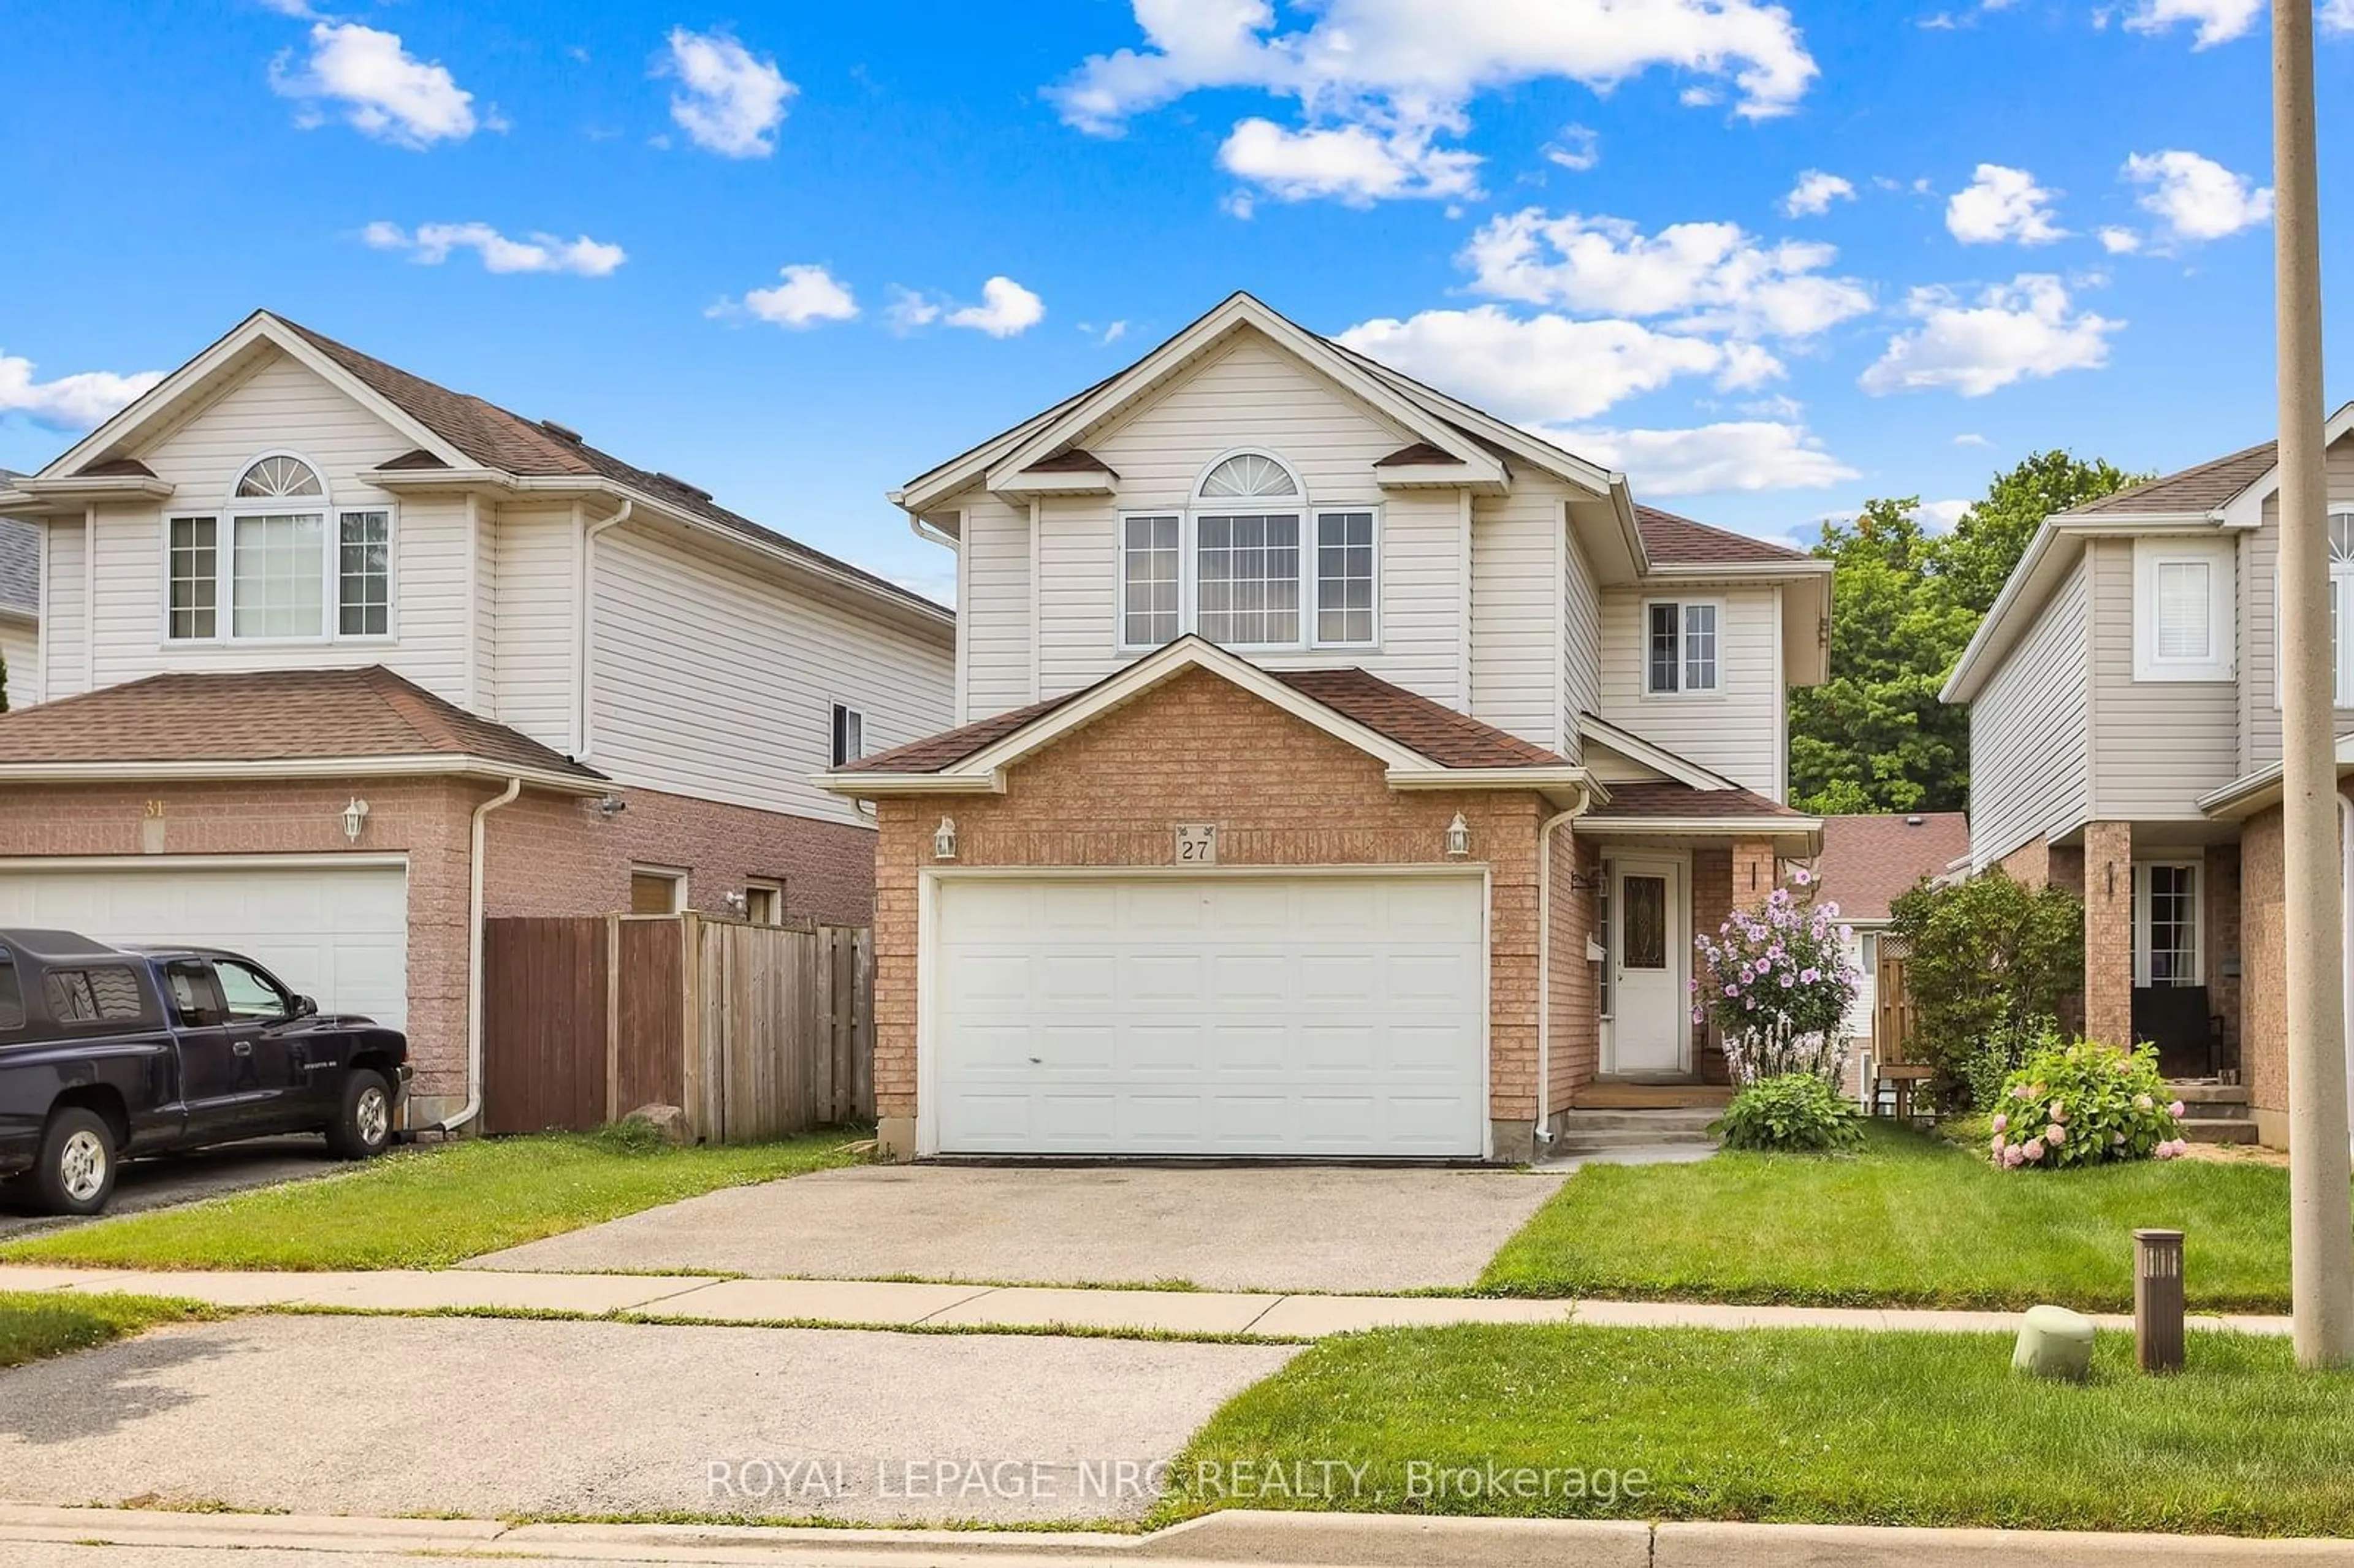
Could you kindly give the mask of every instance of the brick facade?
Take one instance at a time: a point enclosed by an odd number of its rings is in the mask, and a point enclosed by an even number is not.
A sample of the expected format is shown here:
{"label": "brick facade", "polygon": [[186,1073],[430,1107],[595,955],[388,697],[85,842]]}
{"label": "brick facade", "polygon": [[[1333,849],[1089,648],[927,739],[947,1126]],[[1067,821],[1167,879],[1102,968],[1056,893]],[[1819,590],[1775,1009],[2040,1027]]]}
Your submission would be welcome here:
{"label": "brick facade", "polygon": [[[0,791],[0,857],[134,856],[165,866],[175,855],[405,855],[408,865],[407,1019],[419,1120],[455,1111],[465,1100],[472,810],[499,791],[486,781],[436,777],[352,778],[322,780],[23,787]],[[872,909],[873,831],[641,790],[625,791],[630,809],[610,820],[576,797],[529,789],[486,820],[485,911],[488,916],[600,914],[626,907],[632,861],[688,867],[692,906],[716,912],[749,875],[782,881],[790,916],[863,922]],[[370,807],[357,842],[346,838],[340,813],[355,795]]]}
{"label": "brick facade", "polygon": [[[1470,861],[1490,868],[1490,1111],[1500,1157],[1526,1156],[1534,1118],[1538,1006],[1537,828],[1551,809],[1536,791],[1394,791],[1380,761],[1204,670],[1175,677],[1012,768],[1006,793],[882,800],[875,892],[876,1097],[886,1149],[911,1153],[917,1101],[917,874],[933,862],[931,835],[941,814],[955,818],[959,866],[1165,866],[1173,863],[1173,825],[1184,821],[1216,821],[1222,865],[1447,865],[1444,831],[1458,810],[1471,828]],[[1572,1039],[1554,1076],[1575,1070],[1577,1045]],[[1556,932],[1578,917],[1565,909]]]}
{"label": "brick facade", "polygon": [[2274,805],[2243,823],[2239,849],[2241,893],[2240,927],[2243,969],[2253,982],[2244,989],[2241,1033],[2241,1067],[2262,1141],[2285,1147],[2288,1101],[2285,1041],[2284,817],[2281,808]]}
{"label": "brick facade", "polygon": [[1548,1104],[1550,1118],[1556,1121],[1574,1102],[1577,1090],[1593,1081],[1599,1069],[1599,966],[1587,957],[1588,942],[1596,936],[1595,889],[1602,874],[1599,844],[1575,834],[1573,822],[1555,829],[1551,845],[1552,904]]}
{"label": "brick facade", "polygon": [[2131,1044],[2134,966],[2133,906],[2134,891],[2132,828],[2129,822],[2103,821],[2085,824],[2083,848],[2085,935],[2084,1034],[2092,1040],[2120,1045]]}

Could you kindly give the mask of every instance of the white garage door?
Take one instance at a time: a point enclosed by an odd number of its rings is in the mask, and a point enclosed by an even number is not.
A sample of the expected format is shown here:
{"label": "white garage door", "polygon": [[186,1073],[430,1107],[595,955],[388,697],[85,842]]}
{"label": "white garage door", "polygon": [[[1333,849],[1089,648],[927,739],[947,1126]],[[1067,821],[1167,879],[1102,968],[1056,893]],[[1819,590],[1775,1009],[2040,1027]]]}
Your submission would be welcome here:
{"label": "white garage door", "polygon": [[112,863],[84,868],[51,861],[37,868],[0,867],[0,927],[57,927],[114,942],[179,942],[225,948],[253,956],[297,991],[314,996],[323,1011],[361,1013],[395,1028],[406,1028],[407,871],[399,864],[288,866],[262,863],[184,866]]}
{"label": "white garage door", "polygon": [[943,879],[937,885],[926,1061],[930,1151],[941,1153],[1476,1157],[1485,1153],[1483,883],[1470,876],[1234,874],[1181,877],[1127,874],[1073,877]]}

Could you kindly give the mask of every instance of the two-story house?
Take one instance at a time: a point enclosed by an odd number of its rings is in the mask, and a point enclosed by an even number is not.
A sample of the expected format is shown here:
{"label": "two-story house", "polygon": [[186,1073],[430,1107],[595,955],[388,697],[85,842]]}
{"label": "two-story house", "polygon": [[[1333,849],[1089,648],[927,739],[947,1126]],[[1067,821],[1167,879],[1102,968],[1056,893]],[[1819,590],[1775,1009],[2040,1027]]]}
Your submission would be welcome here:
{"label": "two-story house", "polygon": [[1824,676],[1829,563],[1636,504],[1624,478],[1308,331],[1238,293],[1123,371],[909,482],[893,499],[958,555],[957,727],[831,773],[826,788],[878,804],[876,1081],[883,1141],[896,1154],[1303,1155],[1526,1159],[1597,1078],[1687,1080],[1712,1065],[1690,997],[1692,934],[1772,889],[1777,858],[1812,853],[1819,823],[1786,806],[1785,689]]}
{"label": "two-story house", "polygon": [[[1998,864],[2031,885],[2056,881],[2083,893],[2086,905],[2084,1031],[2094,1039],[2155,1042],[2169,1075],[2197,1077],[2236,1067],[2243,1074],[2263,1142],[2286,1139],[2286,1077],[2283,1034],[2281,745],[2277,599],[2279,482],[2274,443],[2265,442],[2047,518],[1950,677],[1943,697],[1971,705],[1971,862],[1976,870]],[[2328,421],[2329,525],[2336,626],[2348,627],[2354,607],[2354,404]],[[2336,654],[2341,779],[2354,768],[2354,636],[2339,631]]]}
{"label": "two-story house", "polygon": [[557,422],[523,419],[264,313],[255,314],[41,471],[0,487],[0,510],[40,529],[40,610],[28,707],[0,719],[0,926],[60,927],[114,939],[201,939],[254,953],[326,1008],[365,1012],[408,1029],[419,1072],[412,1120],[466,1119],[481,1091],[482,917],[702,908],[761,920],[870,917],[874,865],[872,817],[808,781],[819,770],[952,723],[953,614],[937,604],[754,524],[684,482],[624,463]]}
{"label": "two-story house", "polygon": [[[39,535],[32,527],[10,519],[0,517],[0,693],[5,693],[6,708],[23,707],[32,702],[37,655]],[[0,469],[0,489],[6,489],[16,475]]]}

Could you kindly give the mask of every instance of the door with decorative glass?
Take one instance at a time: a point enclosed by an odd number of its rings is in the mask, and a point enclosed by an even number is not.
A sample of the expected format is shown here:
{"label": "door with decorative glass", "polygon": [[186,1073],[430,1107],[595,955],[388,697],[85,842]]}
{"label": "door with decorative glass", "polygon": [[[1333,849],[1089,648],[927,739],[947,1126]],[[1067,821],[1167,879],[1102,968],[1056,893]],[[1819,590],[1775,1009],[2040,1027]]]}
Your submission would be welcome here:
{"label": "door with decorative glass", "polygon": [[1685,1069],[1689,1034],[1685,984],[1687,936],[1682,864],[1673,859],[1621,857],[1609,862],[1611,918],[1607,958],[1612,1015],[1609,1070],[1621,1074],[1674,1074]]}

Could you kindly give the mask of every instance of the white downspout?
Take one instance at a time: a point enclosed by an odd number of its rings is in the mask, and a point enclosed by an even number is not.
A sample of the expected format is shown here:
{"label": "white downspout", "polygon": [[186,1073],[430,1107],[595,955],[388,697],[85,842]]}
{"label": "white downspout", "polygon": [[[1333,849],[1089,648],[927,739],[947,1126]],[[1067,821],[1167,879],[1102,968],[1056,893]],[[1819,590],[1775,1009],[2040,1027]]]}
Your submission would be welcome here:
{"label": "white downspout", "polygon": [[472,813],[470,847],[471,882],[469,913],[467,1103],[460,1111],[442,1119],[434,1128],[445,1135],[476,1119],[482,1112],[483,1095],[484,999],[483,994],[486,817],[516,800],[524,785],[521,777],[512,777],[502,792],[478,805]]}
{"label": "white downspout", "polygon": [[1551,840],[1556,829],[1585,811],[1591,804],[1590,791],[1581,789],[1578,805],[1548,817],[1541,825],[1538,842],[1540,949],[1539,996],[1535,1140],[1542,1145],[1553,1141],[1549,1127],[1550,1048],[1552,1012],[1550,990],[1553,928],[1551,917],[1552,886]]}
{"label": "white downspout", "polygon": [[614,514],[586,525],[583,532],[580,596],[578,603],[578,695],[579,705],[575,729],[579,747],[577,759],[585,761],[591,755],[593,707],[591,690],[594,660],[593,627],[596,540],[605,532],[628,521],[633,514],[634,503],[625,498]]}

